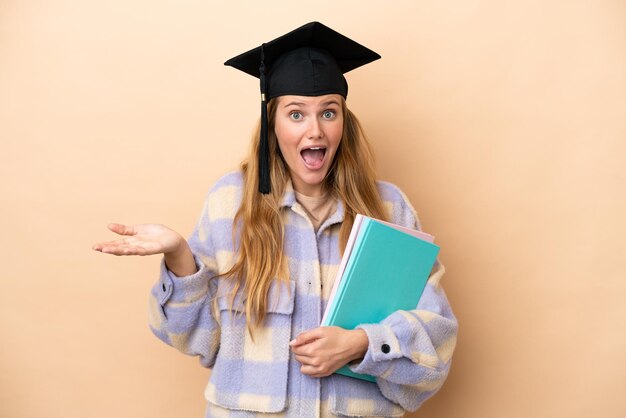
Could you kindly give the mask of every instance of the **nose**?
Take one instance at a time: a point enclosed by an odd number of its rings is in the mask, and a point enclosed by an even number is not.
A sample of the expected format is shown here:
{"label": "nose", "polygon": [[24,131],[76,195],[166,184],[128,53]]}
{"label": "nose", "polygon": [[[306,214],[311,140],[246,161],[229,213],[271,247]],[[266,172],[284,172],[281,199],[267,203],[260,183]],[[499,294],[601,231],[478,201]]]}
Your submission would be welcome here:
{"label": "nose", "polygon": [[316,118],[312,118],[309,123],[307,127],[307,132],[306,134],[308,139],[317,139],[323,137],[323,132],[322,127],[319,120]]}

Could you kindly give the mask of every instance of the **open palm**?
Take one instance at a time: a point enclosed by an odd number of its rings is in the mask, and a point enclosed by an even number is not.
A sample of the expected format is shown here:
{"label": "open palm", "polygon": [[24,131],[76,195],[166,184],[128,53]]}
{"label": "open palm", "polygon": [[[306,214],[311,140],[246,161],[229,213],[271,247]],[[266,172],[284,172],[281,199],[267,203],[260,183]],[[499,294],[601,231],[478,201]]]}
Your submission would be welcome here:
{"label": "open palm", "polygon": [[160,224],[143,224],[130,226],[114,223],[108,225],[109,230],[126,237],[121,239],[94,244],[92,248],[97,251],[117,255],[141,255],[164,254],[176,251],[180,246],[184,239],[181,235],[165,226]]}

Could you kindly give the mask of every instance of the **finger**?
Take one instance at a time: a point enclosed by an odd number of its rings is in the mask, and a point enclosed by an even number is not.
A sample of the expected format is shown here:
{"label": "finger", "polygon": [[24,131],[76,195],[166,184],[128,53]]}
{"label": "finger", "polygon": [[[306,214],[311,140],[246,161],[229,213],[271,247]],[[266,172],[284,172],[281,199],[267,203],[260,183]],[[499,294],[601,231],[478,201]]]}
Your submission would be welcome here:
{"label": "finger", "polygon": [[163,247],[158,243],[139,240],[133,237],[132,237],[96,244],[94,249],[103,252],[119,255],[150,255],[163,253]]}
{"label": "finger", "polygon": [[334,373],[332,372],[319,372],[317,373],[311,374],[310,377],[317,378],[321,378],[329,376]]}
{"label": "finger", "polygon": [[318,366],[303,365],[302,367],[301,365],[300,371],[304,374],[312,377],[319,378],[327,376],[331,374],[329,372]]}
{"label": "finger", "polygon": [[294,356],[299,357],[305,357],[310,358],[315,356],[315,352],[311,351],[313,350],[303,349],[293,349],[292,347],[291,351],[292,351]]}
{"label": "finger", "polygon": [[103,246],[100,251],[104,253],[115,255],[146,255],[149,253],[146,249],[139,246],[119,244],[120,245],[113,245]]}
{"label": "finger", "polygon": [[292,351],[295,355],[299,356],[312,357],[314,356],[314,350],[311,349],[309,345],[303,345],[305,346],[292,347]]}
{"label": "finger", "polygon": [[109,229],[114,232],[121,235],[134,235],[137,233],[136,232],[133,226],[127,226],[123,224],[115,223],[110,223],[108,226]]}
{"label": "finger", "polygon": [[316,367],[315,369],[314,367],[307,365],[302,365],[300,369],[301,373],[305,374],[306,375],[312,375],[317,373]]}
{"label": "finger", "polygon": [[295,355],[295,359],[302,365],[316,366],[318,364],[314,357],[305,356],[301,355]]}
{"label": "finger", "polygon": [[107,254],[116,255],[131,255],[129,250],[128,247],[118,246],[103,246],[100,251],[103,253]]}
{"label": "finger", "polygon": [[288,344],[293,347],[294,347],[306,344],[316,340],[320,338],[324,335],[322,327],[320,327],[304,332],[300,334],[293,340]]}
{"label": "finger", "polygon": [[131,243],[128,238],[124,238],[122,239],[116,240],[103,242],[95,244],[92,248],[96,249],[97,248],[101,250],[102,248],[107,247],[112,247],[119,246],[130,245]]}
{"label": "finger", "polygon": [[290,345],[292,351],[297,354],[304,355],[311,355],[313,344],[318,340],[304,340],[294,339]]}
{"label": "finger", "polygon": [[99,243],[92,245],[92,249],[98,251],[102,252],[102,249],[107,246],[109,246],[112,244],[108,242],[102,242],[104,243]]}

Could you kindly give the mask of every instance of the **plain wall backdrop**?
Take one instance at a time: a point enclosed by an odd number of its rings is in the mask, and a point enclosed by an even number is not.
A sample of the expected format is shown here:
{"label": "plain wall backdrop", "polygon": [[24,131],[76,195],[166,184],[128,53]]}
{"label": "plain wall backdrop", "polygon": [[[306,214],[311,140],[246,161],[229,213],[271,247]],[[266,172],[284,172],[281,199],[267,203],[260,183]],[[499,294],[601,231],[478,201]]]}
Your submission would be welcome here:
{"label": "plain wall backdrop", "polygon": [[246,151],[259,110],[258,80],[223,65],[225,60],[310,21],[320,21],[380,53],[383,59],[347,74],[350,89],[348,104],[361,120],[376,151],[380,177],[401,186],[417,209],[425,230],[435,235],[447,270],[443,283],[461,326],[450,377],[440,392],[411,417],[449,418],[544,417],[623,417],[626,413],[626,303],[626,187],[626,3],[619,0],[575,1],[426,1],[258,2],[164,1],[0,0],[0,243],[2,299],[0,303],[0,416],[10,418],[61,417],[202,417],[205,405],[203,393],[210,371],[152,337],[147,324],[147,295],[158,274],[159,257],[116,257],[91,251],[91,244],[114,237],[105,227],[109,222],[166,224],[186,236],[192,231],[208,188],[223,173],[237,168]]}

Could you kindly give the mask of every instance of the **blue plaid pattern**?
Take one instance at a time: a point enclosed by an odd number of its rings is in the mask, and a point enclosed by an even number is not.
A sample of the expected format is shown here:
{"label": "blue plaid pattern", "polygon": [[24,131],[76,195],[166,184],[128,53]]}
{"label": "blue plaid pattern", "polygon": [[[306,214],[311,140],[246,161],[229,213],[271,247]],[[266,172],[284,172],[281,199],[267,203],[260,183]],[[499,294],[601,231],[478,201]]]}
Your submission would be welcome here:
{"label": "blue plaid pattern", "polygon": [[[241,200],[243,179],[240,171],[223,176],[207,194],[200,219],[188,241],[195,257],[198,273],[184,277],[176,277],[162,262],[159,281],[152,288],[150,302],[150,327],[157,337],[186,354],[198,356],[202,365],[213,369],[205,392],[207,417],[267,417],[402,416],[406,410],[414,411],[440,388],[448,374],[456,341],[457,323],[439,281],[445,270],[442,264],[437,262],[427,284],[424,294],[415,310],[395,312],[379,324],[364,324],[360,326],[367,334],[370,342],[364,360],[350,367],[355,371],[377,376],[375,383],[337,375],[319,379],[303,375],[288,346],[289,341],[300,333],[319,326],[340,260],[338,233],[344,216],[342,203],[338,202],[337,210],[315,231],[304,210],[296,200],[292,187],[288,186],[281,207],[285,228],[285,246],[291,283],[273,283],[270,289],[270,301],[265,326],[257,331],[253,342],[247,332],[240,297],[230,304],[231,283],[227,280],[210,278],[229,269],[235,256],[232,238],[232,222]],[[379,190],[394,223],[419,229],[420,225],[414,210],[402,192],[390,183],[378,182]]]}

